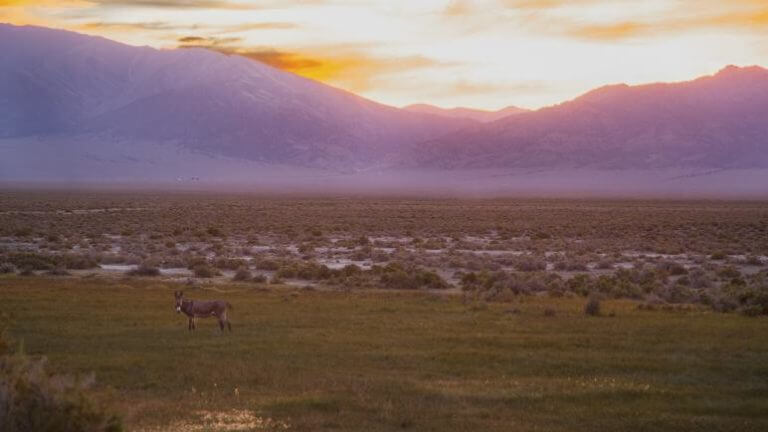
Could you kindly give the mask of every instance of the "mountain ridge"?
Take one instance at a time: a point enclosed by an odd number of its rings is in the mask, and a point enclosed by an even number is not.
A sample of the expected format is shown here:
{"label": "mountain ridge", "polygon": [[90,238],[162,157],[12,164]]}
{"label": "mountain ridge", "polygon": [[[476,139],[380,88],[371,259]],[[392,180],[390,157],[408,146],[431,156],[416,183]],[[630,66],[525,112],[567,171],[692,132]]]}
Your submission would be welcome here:
{"label": "mountain ridge", "polygon": [[488,124],[471,126],[453,134],[420,144],[400,162],[404,164],[446,169],[490,167],[594,167],[607,169],[694,166],[710,168],[731,168],[768,167],[768,70],[757,66],[743,68],[729,66],[715,74],[680,83],[657,83],[634,86],[623,84],[604,86],[586,93],[570,101],[502,119]]}
{"label": "mountain ridge", "polygon": [[[753,171],[768,170],[768,70],[758,66],[727,66],[715,74],[683,82],[603,86],[560,104],[485,121],[420,112],[388,106],[245,58],[197,48],[166,50],[120,44],[103,38],[31,26],[0,25],[0,101],[0,181],[46,179],[96,181],[147,181],[189,178],[256,183],[266,181],[291,183],[300,175],[310,183],[333,177],[342,183],[410,185],[411,178],[457,189],[470,185],[515,187],[529,179],[558,188],[580,178],[588,188],[600,187],[588,178],[607,178],[632,172],[632,179],[662,177],[681,184],[728,170],[752,172],[745,179],[762,178]],[[738,175],[718,176],[731,182]]]}
{"label": "mountain ridge", "polygon": [[22,27],[2,25],[0,29],[0,51],[8,61],[0,67],[0,94],[5,102],[0,104],[0,137],[98,134],[106,139],[122,139],[172,141],[190,149],[255,160],[323,167],[370,166],[405,145],[441,135],[468,124],[430,115],[409,113],[239,56],[231,56],[203,49],[158,50],[145,47],[133,47],[101,38],[32,26]]}

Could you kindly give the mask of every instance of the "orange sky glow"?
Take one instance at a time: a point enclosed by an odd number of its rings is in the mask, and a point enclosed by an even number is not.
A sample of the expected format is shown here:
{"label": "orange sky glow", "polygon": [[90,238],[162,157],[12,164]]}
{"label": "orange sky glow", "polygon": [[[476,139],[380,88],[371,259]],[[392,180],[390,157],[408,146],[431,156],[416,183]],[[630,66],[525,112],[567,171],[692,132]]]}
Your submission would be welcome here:
{"label": "orange sky glow", "polygon": [[633,84],[662,81],[680,81],[715,72],[726,65],[768,65],[768,0],[377,0],[0,0],[0,22],[41,25],[101,36],[134,45],[149,45],[157,48],[204,47],[231,54],[238,54],[396,106],[425,102],[445,107],[462,106],[494,110],[509,105],[536,108],[562,102],[601,85],[623,82]]}

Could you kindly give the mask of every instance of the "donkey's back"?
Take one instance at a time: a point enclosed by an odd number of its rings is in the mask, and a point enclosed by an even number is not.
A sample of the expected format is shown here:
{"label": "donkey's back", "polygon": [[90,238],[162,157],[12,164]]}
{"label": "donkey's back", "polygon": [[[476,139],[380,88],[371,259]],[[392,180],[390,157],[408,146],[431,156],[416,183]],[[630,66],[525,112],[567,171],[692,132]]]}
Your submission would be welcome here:
{"label": "donkey's back", "polygon": [[226,316],[228,310],[232,310],[232,306],[229,302],[221,300],[203,301],[191,300],[194,315],[199,317],[216,316]]}

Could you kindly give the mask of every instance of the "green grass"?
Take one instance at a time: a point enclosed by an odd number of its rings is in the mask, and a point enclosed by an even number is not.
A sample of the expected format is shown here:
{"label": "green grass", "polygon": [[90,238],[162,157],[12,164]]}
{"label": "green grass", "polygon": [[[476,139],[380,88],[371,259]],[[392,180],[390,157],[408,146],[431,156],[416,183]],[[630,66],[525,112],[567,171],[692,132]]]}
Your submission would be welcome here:
{"label": "green grass", "polygon": [[[768,430],[768,319],[704,312],[650,312],[637,310],[632,302],[604,302],[603,313],[615,312],[615,317],[588,317],[583,314],[584,299],[526,298],[515,304],[463,305],[459,298],[400,292],[320,292],[277,289],[268,292],[233,286],[223,288],[227,293],[189,289],[187,296],[199,299],[223,298],[233,303],[233,334],[220,335],[214,320],[201,320],[195,333],[187,332],[186,319],[173,311],[173,284],[141,280],[55,279],[7,277],[0,279],[0,311],[12,315],[12,337],[23,341],[28,353],[45,355],[59,372],[96,373],[100,395],[122,411],[130,428],[167,427],[182,419],[194,420],[196,411],[244,410],[289,424],[291,430],[387,431],[392,430],[443,431],[551,431]],[[547,307],[557,311],[554,317],[543,316]]]}

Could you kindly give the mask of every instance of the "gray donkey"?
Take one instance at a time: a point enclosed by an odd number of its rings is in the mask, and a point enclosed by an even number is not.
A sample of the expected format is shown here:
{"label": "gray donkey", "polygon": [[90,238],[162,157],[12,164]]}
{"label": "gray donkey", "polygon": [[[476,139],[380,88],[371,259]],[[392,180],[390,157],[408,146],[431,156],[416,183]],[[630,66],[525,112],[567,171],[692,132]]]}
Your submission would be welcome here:
{"label": "gray donkey", "polygon": [[175,291],[174,294],[176,302],[176,309],[177,313],[183,313],[188,316],[188,330],[192,331],[196,329],[196,318],[205,318],[215,316],[218,320],[221,332],[223,332],[226,325],[231,333],[232,329],[228,317],[228,311],[234,309],[229,302],[220,300],[206,301],[198,301],[183,298],[183,291]]}

